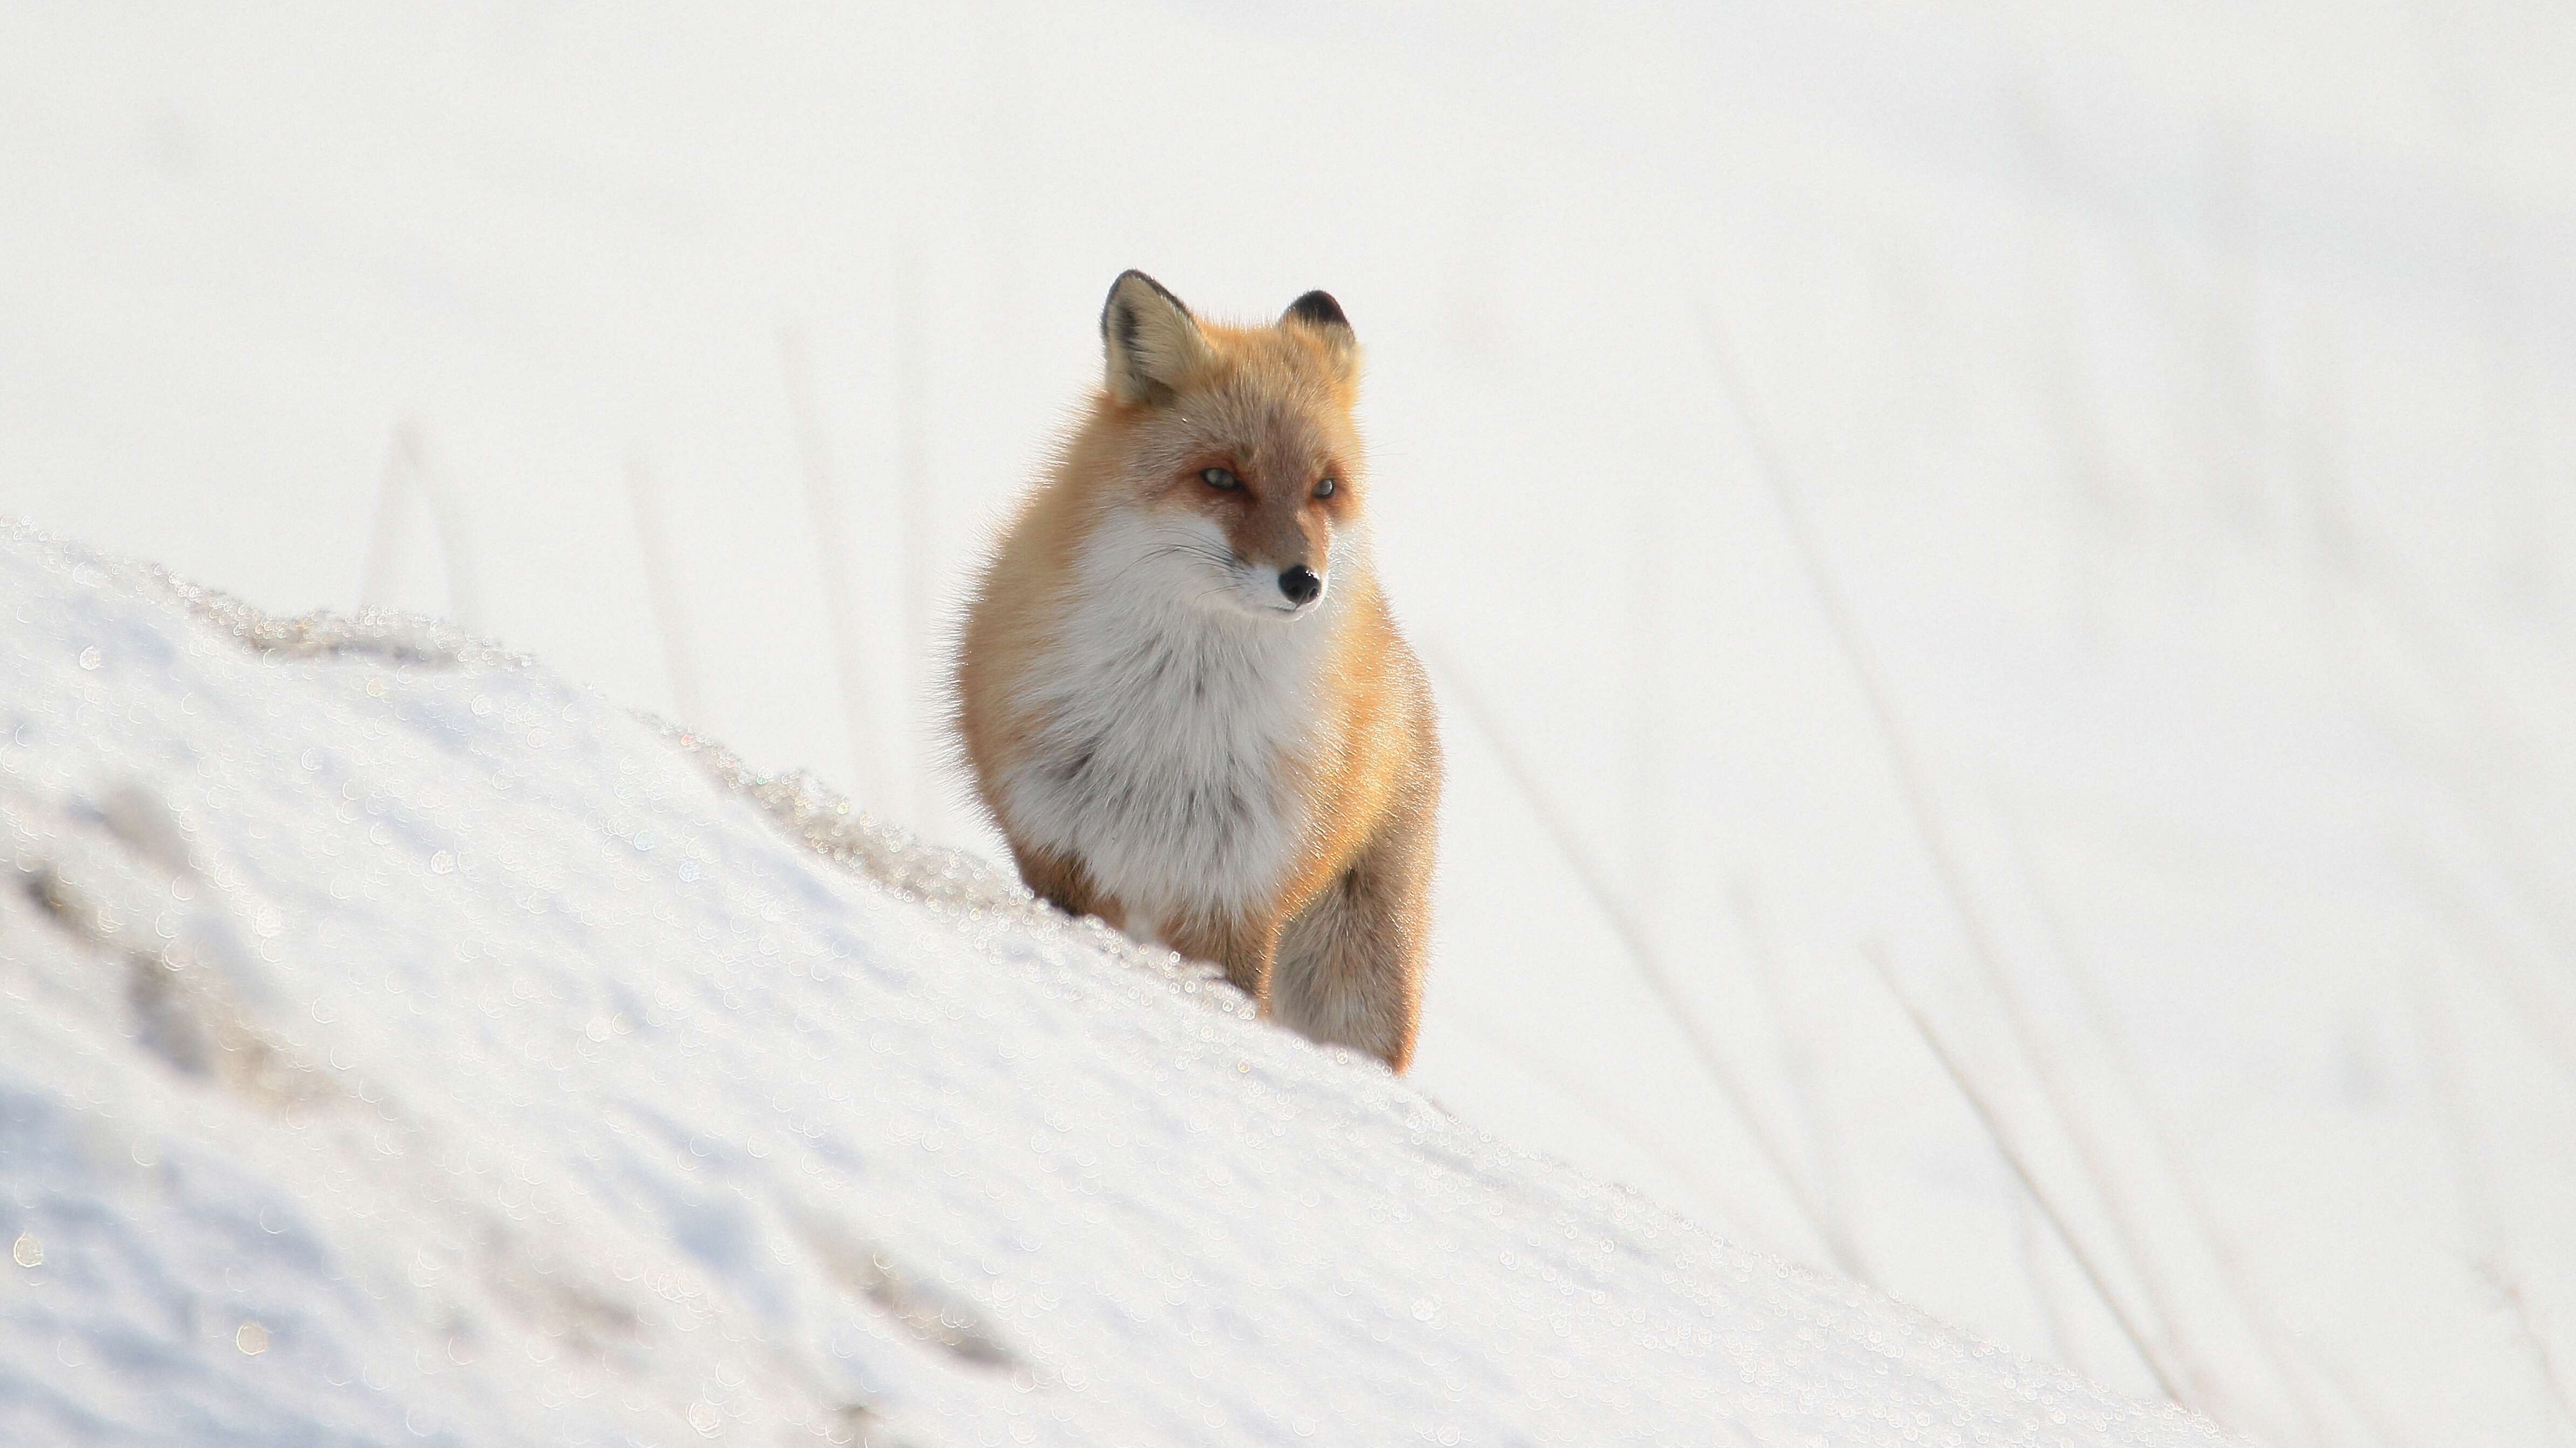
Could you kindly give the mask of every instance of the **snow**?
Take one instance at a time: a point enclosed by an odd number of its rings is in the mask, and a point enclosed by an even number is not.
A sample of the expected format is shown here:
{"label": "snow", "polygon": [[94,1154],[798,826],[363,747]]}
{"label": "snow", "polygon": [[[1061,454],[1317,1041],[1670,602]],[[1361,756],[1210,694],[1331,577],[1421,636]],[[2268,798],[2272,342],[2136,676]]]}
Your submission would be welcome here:
{"label": "snow", "polygon": [[204,580],[278,615],[381,603],[444,616],[779,769],[800,768],[935,844],[998,860],[934,727],[946,610],[1098,358],[1093,322],[1109,279],[1139,265],[1212,314],[1253,316],[1328,287],[1366,345],[1375,532],[1398,616],[1432,665],[1451,767],[1417,1088],[1464,1122],[1623,1186],[1732,1241],[1851,1278],[2127,1395],[2175,1394],[2236,1432],[2278,1445],[2576,1443],[2576,1346],[2576,268],[2576,22],[2551,7],[1751,0],[1724,6],[1024,4],[853,10],[604,6],[590,0],[49,6],[0,5],[0,513]]}
{"label": "snow", "polygon": [[1247,1442],[2217,1443],[2208,1426],[2027,1362],[1842,1281],[1730,1246],[1650,1203],[1495,1141],[1373,1064],[1250,1020],[1243,998],[1199,970],[1050,914],[992,869],[867,824],[809,782],[755,779],[723,752],[441,627],[393,616],[274,623],[233,602],[18,531],[0,540],[0,1191],[17,1263],[0,1282],[0,1439],[12,1444],[865,1442],[922,1444]]}

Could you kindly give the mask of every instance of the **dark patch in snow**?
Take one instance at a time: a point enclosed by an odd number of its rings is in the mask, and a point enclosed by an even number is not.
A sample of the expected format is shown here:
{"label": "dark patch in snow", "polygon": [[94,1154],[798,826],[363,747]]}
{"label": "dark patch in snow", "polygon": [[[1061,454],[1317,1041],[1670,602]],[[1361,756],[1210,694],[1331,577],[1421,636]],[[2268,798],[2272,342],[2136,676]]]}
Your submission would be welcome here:
{"label": "dark patch in snow", "polygon": [[899,1270],[884,1249],[857,1239],[818,1218],[810,1218],[798,1226],[806,1246],[822,1262],[835,1283],[910,1330],[921,1341],[960,1362],[997,1371],[1023,1370],[1024,1365],[973,1307]]}

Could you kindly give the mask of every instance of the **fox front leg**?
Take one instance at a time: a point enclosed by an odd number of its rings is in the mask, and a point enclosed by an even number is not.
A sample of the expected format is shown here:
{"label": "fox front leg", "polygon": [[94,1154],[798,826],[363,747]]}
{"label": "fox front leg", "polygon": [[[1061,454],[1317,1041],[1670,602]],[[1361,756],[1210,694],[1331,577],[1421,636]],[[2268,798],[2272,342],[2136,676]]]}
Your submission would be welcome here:
{"label": "fox front leg", "polygon": [[1044,901],[1067,914],[1077,917],[1096,914],[1116,928],[1125,929],[1124,913],[1095,887],[1087,870],[1078,861],[1052,851],[1010,843],[1011,852],[1024,884]]}
{"label": "fox front leg", "polygon": [[1171,947],[1188,958],[1212,961],[1222,967],[1229,982],[1247,994],[1268,1016],[1270,983],[1281,930],[1278,922],[1232,918],[1210,920],[1194,919],[1176,923],[1169,931]]}
{"label": "fox front leg", "polygon": [[1377,1057],[1400,1073],[1409,1064],[1419,1024],[1422,978],[1427,952],[1431,863],[1430,812],[1427,806],[1399,814],[1346,872],[1304,909],[1284,934],[1267,1006],[1280,1022],[1319,1042],[1338,1043]]}

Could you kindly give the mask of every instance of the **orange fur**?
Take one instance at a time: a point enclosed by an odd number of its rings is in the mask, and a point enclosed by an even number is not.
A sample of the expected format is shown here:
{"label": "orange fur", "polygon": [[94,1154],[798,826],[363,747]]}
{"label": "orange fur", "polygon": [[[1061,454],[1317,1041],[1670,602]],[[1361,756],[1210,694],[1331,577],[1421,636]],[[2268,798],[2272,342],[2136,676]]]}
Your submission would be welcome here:
{"label": "orange fur", "polygon": [[[1364,521],[1368,485],[1352,413],[1358,382],[1358,348],[1331,299],[1313,293],[1272,326],[1202,324],[1151,281],[1131,272],[1114,287],[1103,324],[1108,374],[981,570],[956,672],[957,729],[976,784],[1031,888],[1063,908],[1154,933],[1184,953],[1216,962],[1271,1015],[1317,1038],[1349,1044],[1404,1069],[1416,1038],[1441,761],[1428,681],[1395,626],[1372,570]],[[1174,825],[1175,848],[1203,845],[1212,859],[1253,861],[1171,885],[1132,862],[1163,845],[1113,837],[1075,848],[1061,842],[1083,787]],[[1168,777],[1154,777],[1152,741],[1126,741],[1131,776],[1100,782],[1091,745],[1066,741],[1076,715],[1115,718],[1130,688],[1175,739]],[[1102,573],[1123,539],[1206,539],[1193,559]],[[1310,612],[1263,597],[1264,581],[1309,568],[1327,588]],[[1135,803],[1138,792],[1202,790],[1214,801],[1203,818],[1197,800]],[[1261,701],[1262,719],[1203,717],[1246,698]],[[1120,598],[1126,588],[1172,592],[1172,600]],[[1283,741],[1248,760],[1243,739]],[[1131,617],[1138,637],[1103,637]],[[1206,480],[1212,468],[1237,480],[1231,488]]]}

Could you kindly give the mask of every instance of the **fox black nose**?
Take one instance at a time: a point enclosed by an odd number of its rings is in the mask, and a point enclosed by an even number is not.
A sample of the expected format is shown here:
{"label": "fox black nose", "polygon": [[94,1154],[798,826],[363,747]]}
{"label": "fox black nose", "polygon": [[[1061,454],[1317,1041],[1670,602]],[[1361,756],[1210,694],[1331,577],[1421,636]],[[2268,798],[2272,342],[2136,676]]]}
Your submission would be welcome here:
{"label": "fox black nose", "polygon": [[1316,598],[1322,590],[1322,579],[1314,572],[1301,564],[1282,571],[1278,578],[1279,586],[1283,594],[1294,604],[1301,607]]}

